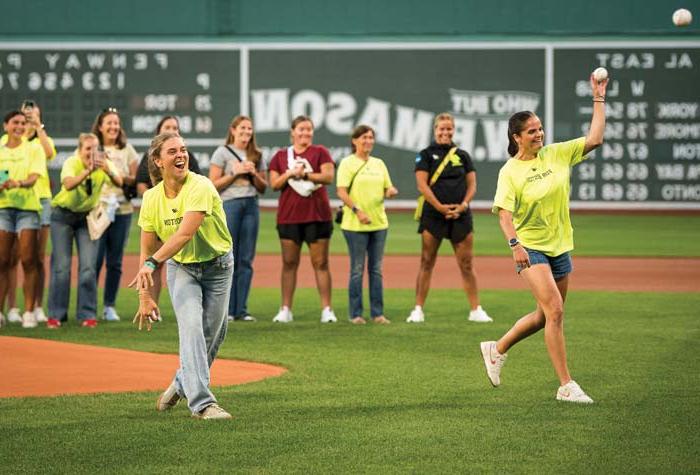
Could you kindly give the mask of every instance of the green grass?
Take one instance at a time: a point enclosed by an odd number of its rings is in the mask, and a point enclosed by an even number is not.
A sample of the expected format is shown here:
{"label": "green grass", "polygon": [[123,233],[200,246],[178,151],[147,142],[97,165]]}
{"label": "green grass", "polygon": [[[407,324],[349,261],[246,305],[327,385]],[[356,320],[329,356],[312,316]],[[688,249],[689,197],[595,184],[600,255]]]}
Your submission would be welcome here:
{"label": "green grass", "polygon": [[[574,214],[572,218],[574,228],[575,254],[579,256],[641,256],[676,257],[689,256],[700,257],[700,248],[695,240],[700,233],[700,216],[587,214]],[[416,255],[420,253],[420,239],[416,232],[418,226],[409,212],[395,212],[389,214],[390,226],[385,254]],[[477,212],[474,216],[475,234],[475,251],[477,255],[511,255],[501,232],[495,215]],[[280,250],[275,223],[275,213],[271,211],[262,211],[257,252],[263,254],[279,254]],[[138,254],[139,244],[139,230],[137,226],[137,215],[134,215],[126,252],[130,254]],[[331,254],[347,254],[347,248],[341,232],[337,224],[331,242]],[[453,253],[450,244],[445,242],[439,252],[444,255]]]}
{"label": "green grass", "polygon": [[[567,342],[571,372],[598,403],[584,407],[555,402],[556,381],[540,333],[512,349],[498,390],[490,387],[483,373],[477,342],[497,337],[532,306],[532,298],[524,291],[482,291],[482,301],[497,322],[486,326],[466,323],[467,302],[461,291],[432,291],[426,308],[427,324],[409,325],[402,323],[414,299],[412,290],[386,292],[386,314],[395,321],[389,326],[319,325],[318,297],[314,289],[299,289],[293,325],[271,324],[279,297],[275,289],[253,289],[250,311],[262,318],[257,324],[234,323],[219,356],[282,364],[290,370],[285,376],[247,385],[214,389],[222,405],[235,414],[235,421],[213,422],[192,421],[184,404],[163,415],[153,411],[156,392],[52,398],[0,399],[0,472],[138,473],[471,473],[475,472],[598,473],[696,473],[700,470],[698,421],[700,417],[700,394],[697,390],[700,358],[699,294],[571,292],[567,304]],[[170,305],[164,305],[165,320],[150,333],[138,332],[127,323],[102,325],[92,332],[72,325],[59,331],[4,329],[1,334],[36,337],[158,352],[177,352],[177,335]],[[124,291],[118,308],[124,316],[132,314],[137,303],[133,292]],[[334,293],[339,318],[347,312],[345,291]]]}

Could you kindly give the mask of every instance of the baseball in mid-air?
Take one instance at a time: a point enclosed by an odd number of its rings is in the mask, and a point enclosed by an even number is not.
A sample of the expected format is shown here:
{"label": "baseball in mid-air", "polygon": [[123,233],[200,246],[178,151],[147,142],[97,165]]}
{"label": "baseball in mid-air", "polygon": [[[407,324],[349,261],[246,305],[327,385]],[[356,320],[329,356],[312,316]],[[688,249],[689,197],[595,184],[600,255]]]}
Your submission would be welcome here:
{"label": "baseball in mid-air", "polygon": [[690,11],[686,9],[681,8],[676,10],[673,14],[672,18],[673,22],[676,26],[685,26],[689,25],[692,21],[692,15]]}
{"label": "baseball in mid-air", "polygon": [[608,73],[607,69],[603,67],[599,67],[593,71],[593,75],[594,79],[598,82],[601,82],[608,78]]}

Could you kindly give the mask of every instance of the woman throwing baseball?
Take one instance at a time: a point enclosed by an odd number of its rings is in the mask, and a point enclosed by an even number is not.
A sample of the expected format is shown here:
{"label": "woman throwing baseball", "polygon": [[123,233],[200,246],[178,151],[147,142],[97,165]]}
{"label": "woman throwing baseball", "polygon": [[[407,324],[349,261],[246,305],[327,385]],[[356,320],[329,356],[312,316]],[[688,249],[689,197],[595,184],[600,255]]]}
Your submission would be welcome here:
{"label": "woman throwing baseball", "polygon": [[154,274],[167,259],[167,283],[178,325],[180,366],[173,381],[157,401],[157,410],[164,411],[173,408],[182,397],[186,398],[193,417],[201,419],[228,419],[232,416],[219,406],[209,388],[210,378],[210,367],[226,334],[228,302],[233,272],[232,240],[227,228],[222,203],[218,193],[208,178],[188,171],[188,153],[183,139],[178,134],[166,133],[154,138],[149,149],[150,173],[156,185],[145,193],[138,223],[141,228],[141,268],[130,285],[139,290],[139,309],[134,320],[139,322],[139,330],[145,323],[149,331],[153,321],[158,321],[160,312],[152,291]]}
{"label": "woman throwing baseball", "polygon": [[567,364],[563,326],[564,306],[572,264],[569,253],[573,248],[573,233],[569,213],[570,172],[572,167],[585,159],[585,155],[602,144],[605,126],[605,97],[608,80],[596,81],[591,74],[590,80],[593,96],[593,113],[589,131],[586,137],[544,146],[544,133],[540,119],[533,112],[525,111],[516,113],[510,118],[508,128],[508,152],[511,157],[500,170],[493,210],[499,217],[499,223],[512,251],[516,270],[528,283],[537,304],[535,310],[519,319],[515,324],[500,340],[480,343],[487,374],[493,386],[500,385],[500,373],[508,349],[520,341],[544,328],[545,343],[560,384],[556,396],[557,400],[581,403],[594,402],[570,376]]}

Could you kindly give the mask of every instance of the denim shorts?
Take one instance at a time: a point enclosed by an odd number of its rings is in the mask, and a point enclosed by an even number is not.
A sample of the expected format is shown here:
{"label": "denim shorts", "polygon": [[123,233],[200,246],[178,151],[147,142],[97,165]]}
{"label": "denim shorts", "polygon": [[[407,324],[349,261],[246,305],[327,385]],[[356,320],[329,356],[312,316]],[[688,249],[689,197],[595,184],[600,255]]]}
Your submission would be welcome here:
{"label": "denim shorts", "polygon": [[[573,267],[571,258],[568,252],[559,255],[554,257],[549,256],[539,251],[527,248],[524,248],[528,254],[531,266],[538,264],[548,264],[552,272],[554,279],[557,280],[564,277],[573,271]],[[516,272],[519,274],[524,268],[516,264]]]}
{"label": "denim shorts", "polygon": [[41,198],[40,201],[42,207],[42,211],[40,213],[40,226],[50,226],[51,222],[51,198]]}
{"label": "denim shorts", "polygon": [[40,228],[39,219],[39,213],[35,211],[22,210],[15,208],[0,208],[0,230],[6,232],[18,234],[23,230],[37,230]]}

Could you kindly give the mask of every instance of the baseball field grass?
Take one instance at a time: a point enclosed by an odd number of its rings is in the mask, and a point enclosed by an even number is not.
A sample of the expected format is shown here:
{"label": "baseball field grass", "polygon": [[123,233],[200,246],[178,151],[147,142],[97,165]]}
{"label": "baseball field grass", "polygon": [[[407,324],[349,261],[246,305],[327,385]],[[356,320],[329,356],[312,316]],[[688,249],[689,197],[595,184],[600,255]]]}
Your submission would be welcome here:
{"label": "baseball field grass", "polygon": [[[588,256],[643,257],[700,257],[700,248],[695,241],[700,232],[700,217],[677,215],[622,215],[573,213],[572,218],[576,248],[575,254]],[[420,239],[416,232],[418,226],[411,212],[391,212],[389,216],[390,225],[385,254],[418,255],[420,251]],[[511,255],[494,214],[480,212],[474,214],[475,242],[475,254],[480,255]],[[275,223],[275,213],[271,211],[262,211],[257,252],[263,254],[278,254],[280,250]],[[347,247],[339,227],[335,225],[330,250],[332,254],[347,254]],[[126,253],[138,254],[139,244],[139,229],[136,225],[137,217],[135,213],[133,220]],[[453,252],[450,245],[444,244],[439,253],[447,255]]]}
{"label": "baseball field grass", "polygon": [[[0,473],[471,473],[475,472],[594,473],[697,473],[700,469],[698,421],[700,417],[699,369],[700,294],[655,293],[570,292],[566,310],[567,347],[572,375],[597,402],[589,407],[554,401],[557,384],[540,333],[510,350],[500,388],[492,388],[485,375],[478,347],[481,340],[495,339],[532,306],[532,298],[524,291],[482,291],[482,301],[496,322],[492,324],[468,324],[466,299],[460,291],[433,290],[426,306],[426,324],[408,325],[402,322],[414,299],[411,290],[391,290],[386,293],[386,313],[394,324],[355,326],[343,322],[347,311],[345,291],[334,291],[335,307],[341,323],[320,325],[317,293],[312,289],[298,290],[294,323],[285,325],[271,323],[279,297],[276,289],[253,289],[250,311],[261,318],[257,324],[233,323],[219,356],[278,364],[290,369],[284,376],[242,386],[213,389],[222,406],[234,413],[233,421],[196,421],[182,403],[168,414],[154,411],[156,392],[46,398],[0,399]],[[92,331],[71,324],[59,331],[40,329],[29,332],[15,326],[4,329],[2,335],[27,336],[154,352],[177,353],[177,334],[173,314],[165,294],[164,320],[150,333],[136,331],[129,323],[104,324]],[[123,316],[131,315],[137,304],[134,292],[123,291],[118,305]]]}

